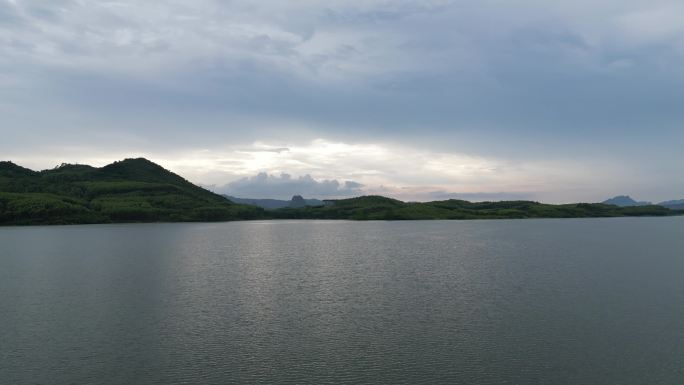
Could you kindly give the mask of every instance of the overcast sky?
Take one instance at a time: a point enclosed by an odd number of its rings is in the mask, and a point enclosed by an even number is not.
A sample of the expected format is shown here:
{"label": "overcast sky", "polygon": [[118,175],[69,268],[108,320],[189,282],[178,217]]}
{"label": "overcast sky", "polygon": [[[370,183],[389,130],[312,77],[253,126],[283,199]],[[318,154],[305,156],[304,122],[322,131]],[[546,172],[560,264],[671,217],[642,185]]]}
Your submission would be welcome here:
{"label": "overcast sky", "polygon": [[122,158],[144,156],[192,181],[228,193],[281,198],[297,193],[314,198],[376,193],[413,201],[454,197],[473,199],[532,199],[550,202],[598,201],[619,193],[654,201],[684,197],[684,2],[652,0],[493,1],[405,0],[260,1],[176,0],[170,1],[0,0],[0,157],[39,170],[65,162],[103,165]]}

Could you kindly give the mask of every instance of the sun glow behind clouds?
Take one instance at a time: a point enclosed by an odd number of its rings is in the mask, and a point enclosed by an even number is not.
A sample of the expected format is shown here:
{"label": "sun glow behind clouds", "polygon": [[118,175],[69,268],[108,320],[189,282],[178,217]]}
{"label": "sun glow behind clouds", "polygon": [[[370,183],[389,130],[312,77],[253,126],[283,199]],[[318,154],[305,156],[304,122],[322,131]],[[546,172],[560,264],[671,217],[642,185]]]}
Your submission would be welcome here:
{"label": "sun glow behind clouds", "polygon": [[363,185],[362,192],[369,194],[381,194],[409,200],[428,200],[437,195],[444,196],[444,192],[473,193],[507,193],[534,198],[529,192],[544,193],[544,187],[554,180],[559,168],[567,175],[579,176],[583,173],[580,165],[541,164],[523,163],[499,159],[492,159],[454,153],[438,153],[408,146],[371,143],[348,143],[319,139],[304,143],[278,143],[256,142],[249,146],[229,146],[222,149],[204,150],[183,154],[176,158],[163,160],[166,166],[196,182],[212,186],[217,191],[226,192],[228,182],[262,173],[273,175],[287,174],[297,177],[309,175],[317,180],[332,180],[357,182]]}
{"label": "sun glow behind clouds", "polygon": [[[320,138],[308,141],[282,142],[259,141],[248,144],[218,144],[210,148],[169,152],[165,151],[112,152],[104,154],[86,147],[46,148],[44,157],[23,158],[9,154],[9,158],[19,164],[35,169],[54,168],[53,159],[60,159],[66,162],[102,166],[125,157],[145,157],[197,184],[209,186],[217,192],[230,193],[228,185],[232,182],[252,178],[263,172],[279,179],[284,173],[294,181],[301,179],[313,186],[317,182],[338,182],[341,187],[347,182],[363,185],[359,188],[340,190],[341,197],[351,194],[378,194],[406,200],[431,200],[462,196],[469,197],[480,195],[485,199],[532,199],[553,202],[564,202],[584,199],[576,197],[583,187],[598,185],[613,178],[625,177],[617,172],[618,167],[608,164],[581,162],[576,160],[524,162],[501,158],[485,157],[453,152],[437,152],[424,148],[398,144],[363,142],[353,143]],[[299,194],[313,196],[318,190],[310,191],[303,187]],[[561,186],[569,183],[576,187],[576,191]]]}

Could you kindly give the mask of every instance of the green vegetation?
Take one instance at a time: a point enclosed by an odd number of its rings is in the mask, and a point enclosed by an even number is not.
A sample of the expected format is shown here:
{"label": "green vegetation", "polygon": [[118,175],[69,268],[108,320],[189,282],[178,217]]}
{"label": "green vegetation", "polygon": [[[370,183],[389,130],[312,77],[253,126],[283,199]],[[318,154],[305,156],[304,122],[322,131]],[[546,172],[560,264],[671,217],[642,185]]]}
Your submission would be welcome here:
{"label": "green vegetation", "polygon": [[265,214],[262,209],[252,206],[235,204],[220,196],[199,187],[145,159],[127,159],[101,168],[79,165],[64,164],[54,169],[37,172],[18,166],[10,162],[0,162],[0,224],[61,224],[127,222],[193,221],[217,221],[260,218]]}
{"label": "green vegetation", "polygon": [[360,220],[411,220],[434,219],[498,219],[604,217],[681,215],[682,211],[675,211],[659,206],[621,207],[612,205],[581,203],[573,204],[553,205],[527,201],[482,202],[476,203],[460,200],[451,200],[419,203],[411,202],[407,203],[379,196],[366,196],[356,198],[333,201],[325,206],[294,209],[289,208],[272,211],[270,215],[279,218],[345,219]]}
{"label": "green vegetation", "polygon": [[0,225],[107,223],[120,222],[221,221],[247,219],[336,219],[369,220],[472,219],[601,217],[682,215],[684,211],[671,210],[660,206],[619,207],[614,205],[585,203],[561,205],[552,205],[526,201],[483,202],[475,203],[459,200],[452,200],[420,203],[400,201],[379,196],[368,196],[332,201],[323,206],[266,210],[254,206],[234,203],[223,197],[201,188],[145,159],[128,159],[99,168],[82,165],[64,164],[54,169],[36,172],[8,162],[0,162]]}

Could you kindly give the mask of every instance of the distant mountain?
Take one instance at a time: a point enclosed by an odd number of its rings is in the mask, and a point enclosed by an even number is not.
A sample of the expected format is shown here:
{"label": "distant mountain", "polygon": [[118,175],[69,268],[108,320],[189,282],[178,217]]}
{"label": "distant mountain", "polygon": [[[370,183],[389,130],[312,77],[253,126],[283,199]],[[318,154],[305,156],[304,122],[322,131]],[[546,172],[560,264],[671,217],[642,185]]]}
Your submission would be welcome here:
{"label": "distant mountain", "polygon": [[256,207],[235,204],[220,196],[193,184],[181,177],[146,159],[125,159],[100,168],[75,164],[64,164],[53,169],[36,172],[16,165],[10,162],[0,162],[0,224],[58,224],[128,222],[203,221],[261,218],[264,210]]}
{"label": "distant mountain", "polygon": [[305,199],[299,195],[295,195],[291,200],[263,199],[240,198],[224,195],[223,196],[235,203],[252,205],[271,210],[290,207],[296,208],[308,206],[321,206],[325,204],[324,201],[316,199]]}
{"label": "distant mountain", "polygon": [[651,202],[642,201],[640,202],[636,201],[629,196],[621,195],[623,196],[617,196],[613,198],[606,200],[601,203],[605,204],[614,205],[621,207],[647,206],[652,205]]}
{"label": "distant mountain", "polygon": [[305,199],[300,195],[297,195],[293,196],[290,202],[289,207],[296,208],[300,208],[308,206],[308,205]]}
{"label": "distant mountain", "polygon": [[684,199],[680,200],[674,200],[658,203],[659,206],[662,206],[670,209],[677,210],[684,210]]}
{"label": "distant mountain", "polygon": [[[646,206],[652,205],[652,203],[643,201],[640,202],[635,200],[628,196],[616,196],[601,203],[605,204],[609,204],[614,205],[621,207],[625,207]],[[662,202],[656,205],[664,207],[674,210],[684,210],[684,199],[680,200],[673,200]]]}

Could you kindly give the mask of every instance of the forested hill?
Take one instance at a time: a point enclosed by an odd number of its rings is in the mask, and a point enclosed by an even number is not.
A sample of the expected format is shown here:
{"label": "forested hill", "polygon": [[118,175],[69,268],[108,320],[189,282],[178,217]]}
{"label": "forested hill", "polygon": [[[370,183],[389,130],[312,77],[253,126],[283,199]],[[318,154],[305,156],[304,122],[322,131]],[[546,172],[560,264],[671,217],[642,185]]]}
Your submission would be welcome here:
{"label": "forested hill", "polygon": [[331,201],[324,207],[308,207],[293,209],[283,209],[272,211],[269,214],[279,218],[345,219],[362,220],[409,220],[432,219],[504,219],[527,218],[573,218],[596,217],[652,216],[682,215],[682,211],[675,211],[659,206],[619,207],[614,205],[591,203],[584,203],[553,205],[529,201],[471,202],[460,200],[452,200],[428,202],[405,202],[380,196],[365,196],[355,198]]}
{"label": "forested hill", "polygon": [[261,218],[264,210],[253,206],[235,204],[220,196],[195,185],[145,158],[123,160],[100,168],[84,165],[64,164],[54,169],[37,172],[22,167],[10,162],[0,162],[0,224],[61,224],[84,223],[180,221],[209,221]]}

